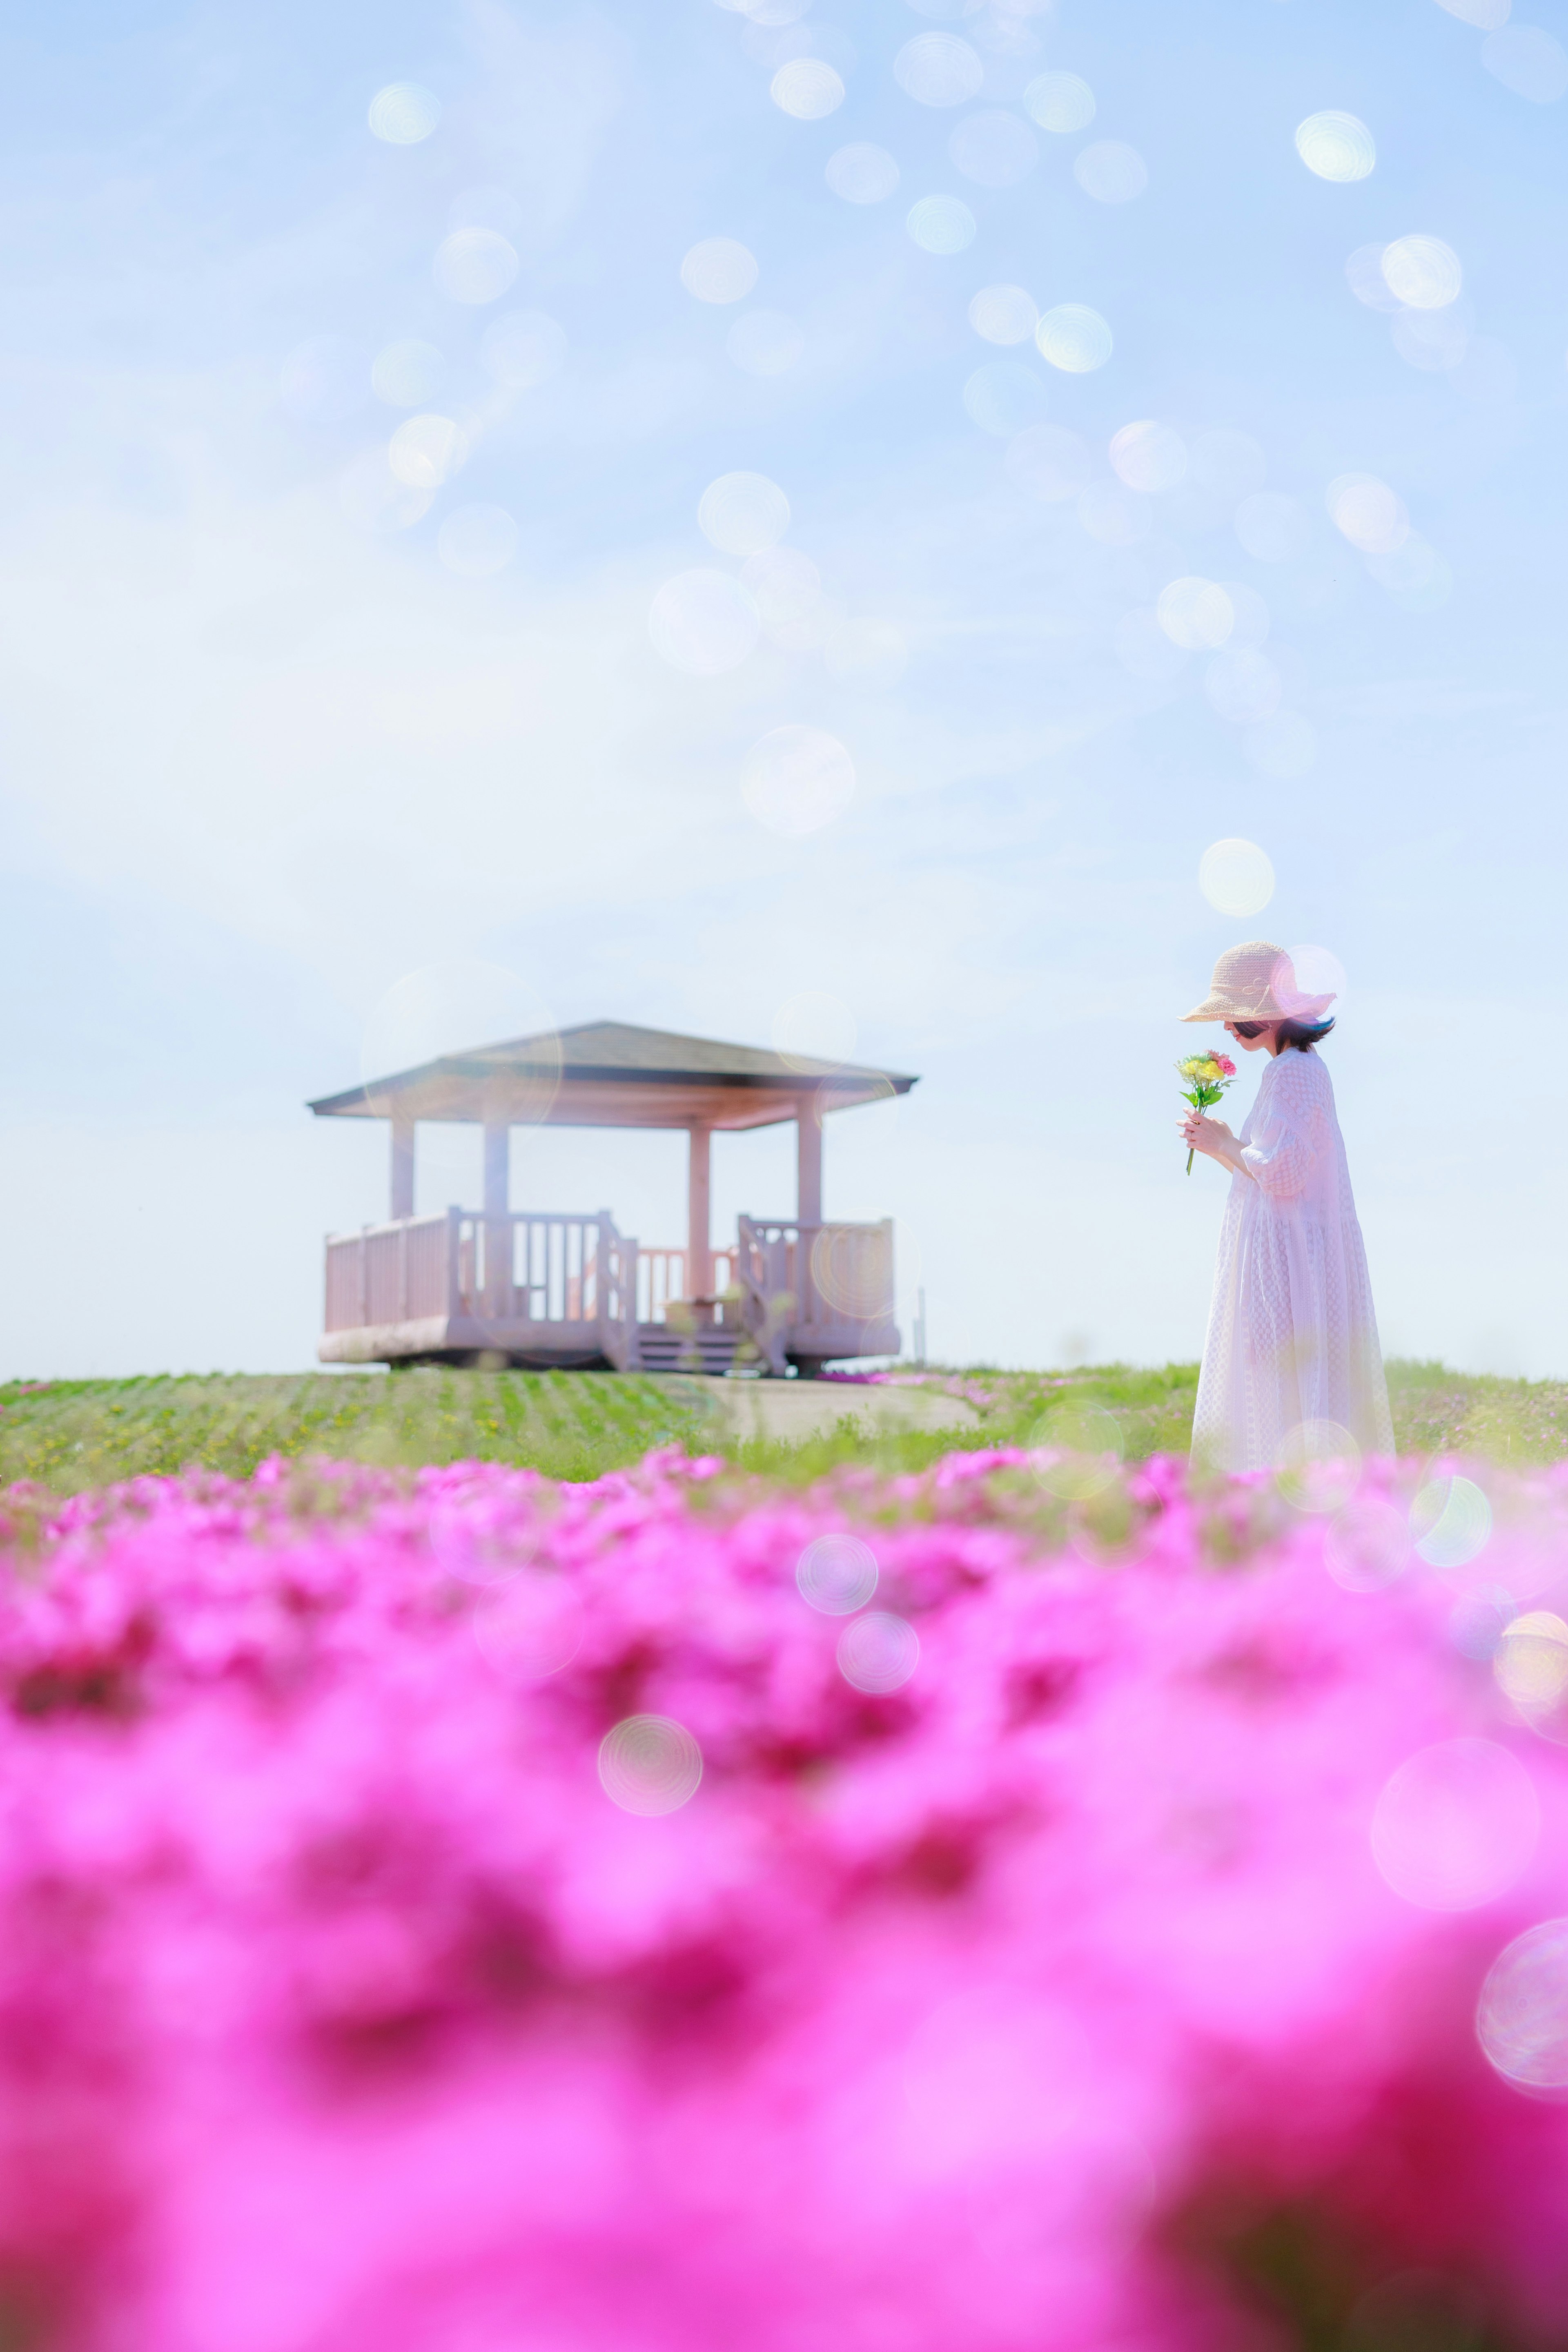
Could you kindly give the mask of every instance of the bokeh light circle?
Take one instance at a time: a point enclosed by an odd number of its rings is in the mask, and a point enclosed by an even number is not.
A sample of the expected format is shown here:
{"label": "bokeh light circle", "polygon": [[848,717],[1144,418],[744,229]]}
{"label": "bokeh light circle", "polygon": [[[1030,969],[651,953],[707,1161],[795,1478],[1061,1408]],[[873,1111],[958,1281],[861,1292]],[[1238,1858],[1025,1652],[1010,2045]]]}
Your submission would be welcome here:
{"label": "bokeh light circle", "polygon": [[1050,1410],[1031,1432],[1028,1442],[1033,1475],[1048,1491],[1062,1499],[1078,1502],[1090,1499],[1119,1483],[1125,1442],[1121,1425],[1112,1412],[1088,1400],[1068,1400]]}
{"label": "bokeh light circle", "polygon": [[713,546],[729,554],[747,558],[774,547],[787,531],[791,515],[788,498],[779,486],[768,478],[751,472],[737,471],[718,477],[704,492],[697,509],[698,526]]}
{"label": "bokeh light circle", "polygon": [[842,105],[846,90],[842,79],[829,62],[813,57],[800,57],[786,61],[774,75],[770,87],[771,100],[783,112],[800,121],[821,121]]}
{"label": "bokeh light circle", "polygon": [[1435,310],[1400,310],[1390,320],[1390,338],[1396,352],[1406,363],[1427,373],[1446,373],[1461,365],[1469,351],[1470,336],[1462,318],[1453,307]]}
{"label": "bokeh light circle", "polygon": [[1073,162],[1073,175],[1082,190],[1096,201],[1107,205],[1119,205],[1134,200],[1148,185],[1148,170],[1140,153],[1124,142],[1103,141],[1092,143],[1081,151]]}
{"label": "bokeh light circle", "polygon": [[1352,183],[1367,177],[1375,168],[1376,158],[1375,142],[1365,122],[1349,113],[1329,109],[1313,114],[1300,122],[1295,133],[1296,149],[1304,165],[1319,178],[1333,183]]}
{"label": "bokeh light circle", "polygon": [[1411,612],[1433,612],[1446,603],[1453,588],[1453,571],[1446,559],[1421,535],[1413,531],[1397,550],[1388,555],[1370,555],[1365,559],[1367,571],[1398,604]]}
{"label": "bokeh light circle", "polygon": [[1319,945],[1303,943],[1291,948],[1277,960],[1271,979],[1275,998],[1289,1017],[1315,1018],[1326,1009],[1326,1000],[1343,999],[1347,984],[1345,970],[1334,952]]}
{"label": "bokeh light circle", "polygon": [[787,838],[800,839],[827,826],[841,815],[853,799],[856,782],[854,764],[845,746],[834,736],[808,725],[789,725],[770,731],[753,745],[742,766],[741,794],[752,816],[768,830]]}
{"label": "bokeh light circle", "polygon": [[1006,347],[1032,340],[1040,314],[1036,303],[1024,289],[1008,284],[981,289],[969,301],[968,316],[971,326],[985,341]]}
{"label": "bokeh light circle", "polygon": [[428,512],[436,495],[434,489],[411,487],[392,473],[385,447],[365,453],[346,468],[340,480],[339,493],[343,510],[358,527],[377,530],[400,530],[412,527]]}
{"label": "bokeh light circle", "polygon": [[1403,544],[1411,529],[1403,501],[1388,484],[1371,475],[1349,474],[1335,478],[1329,485],[1326,500],[1330,516],[1345,539],[1366,554],[1390,553]]}
{"label": "bokeh light circle", "polygon": [[748,557],[742,566],[741,581],[756,603],[764,631],[777,641],[801,649],[818,641],[817,619],[821,601],[821,579],[815,564],[800,550],[773,546]]}
{"label": "bokeh light circle", "polygon": [[1505,1697],[1525,1716],[1554,1712],[1568,1690],[1568,1622],[1552,1611],[1532,1611],[1511,1618],[1502,1629],[1492,1660],[1495,1678]]}
{"label": "bokeh light circle", "polygon": [[1486,1738],[1462,1738],[1434,1744],[1416,1752],[1393,1773],[1379,1796],[1370,1829],[1374,1861],[1393,1892],[1416,1906],[1442,1913],[1475,1909],[1514,1885],[1532,1859],[1540,1832],[1540,1801],[1529,1771],[1510,1750]]}
{"label": "bokeh light circle", "polygon": [[989,362],[972,373],[963,387],[962,404],[973,422],[996,437],[1008,439],[1042,418],[1048,400],[1046,384],[1036,372],[1019,360],[1000,360]]}
{"label": "bokeh light circle", "polygon": [[1383,259],[1386,247],[1382,242],[1358,247],[1351,253],[1344,265],[1346,279],[1354,297],[1366,307],[1385,313],[1396,313],[1404,307],[1399,297],[1391,290],[1383,273]]}
{"label": "bokeh light circle", "polygon": [[398,82],[382,88],[371,101],[368,115],[369,126],[374,136],[385,142],[402,145],[420,143],[436,129],[442,110],[439,100],[426,87],[412,82]]}
{"label": "bokeh light circle", "polygon": [[442,522],[437,542],[439,559],[449,569],[464,576],[477,578],[496,575],[510,562],[518,544],[518,530],[513,516],[499,505],[475,501],[454,509]]}
{"label": "bokeh light circle", "polygon": [[509,312],[490,322],[479,344],[482,362],[491,377],[507,390],[531,390],[560,371],[568,349],[566,332],[553,318],[538,310]]}
{"label": "bokeh light circle", "polygon": [[1175,644],[1188,651],[1218,649],[1228,641],[1234,624],[1234,613],[1228,596],[1218,583],[1197,575],[1187,575],[1167,583],[1155,602],[1160,625]]}
{"label": "bokeh light circle", "polygon": [[672,667],[695,677],[716,677],[737,667],[754,649],[761,628],[757,607],[744,586],[727,574],[696,567],[674,575],[655,593],[649,614],[649,636],[658,656]]}
{"label": "bokeh light circle", "polygon": [[863,1541],[846,1534],[831,1534],[812,1539],[801,1552],[796,1569],[796,1582],[802,1598],[814,1609],[827,1615],[848,1616],[862,1609],[875,1594],[879,1570],[874,1554]]}
{"label": "bokeh light circle", "polygon": [[943,108],[957,105],[977,95],[984,82],[984,65],[976,50],[956,36],[944,32],[931,32],[916,36],[901,48],[894,60],[894,77],[906,95],[927,107]]}
{"label": "bokeh light circle", "polygon": [[1257,773],[1272,781],[1294,781],[1309,773],[1315,764],[1317,746],[1316,731],[1301,713],[1281,709],[1274,717],[1249,730],[1242,739],[1243,754]]}
{"label": "bokeh light circle", "polygon": [[1375,1496],[1349,1502],[1331,1521],[1324,1536],[1324,1561],[1332,1577],[1346,1591],[1362,1594],[1382,1590],[1406,1570],[1414,1549],[1406,1517],[1392,1504]]}
{"label": "bokeh light circle", "polygon": [[1457,300],[1462,289],[1463,272],[1458,255],[1445,242],[1431,236],[1411,235],[1395,240],[1383,248],[1380,262],[1383,278],[1391,293],[1406,307],[1419,310],[1438,310]]}
{"label": "bokeh light circle", "polygon": [[520,267],[518,255],[508,240],[494,230],[476,226],[455,230],[438,247],[434,267],[436,285],[449,299],[476,308],[499,299],[514,281]]}
{"label": "bokeh light circle", "polygon": [[1510,25],[1499,27],[1481,47],[1481,61],[1486,70],[1515,95],[1539,104],[1552,103],[1568,92],[1568,51],[1550,32],[1537,26]]}
{"label": "bokeh light circle", "polygon": [[811,1280],[821,1298],[841,1318],[861,1324],[890,1319],[894,1311],[894,1267],[891,1253],[883,1237],[841,1226],[826,1226],[813,1237],[810,1256]]}
{"label": "bokeh light circle", "polygon": [[393,432],[388,449],[388,462],[394,477],[414,489],[433,490],[440,487],[465,464],[468,452],[467,437],[454,419],[431,413],[422,413],[408,419]]}
{"label": "bokeh light circle", "polygon": [[759,268],[751,251],[735,239],[720,236],[701,240],[687,250],[679,268],[682,284],[696,299],[721,307],[739,300],[756,286]]}
{"label": "bokeh light circle", "polygon": [[1479,1663],[1492,1662],[1516,1605],[1513,1596],[1499,1586],[1483,1586],[1474,1591],[1462,1593],[1448,1614],[1448,1636],[1460,1654]]}
{"label": "bokeh light circle", "polygon": [[507,1117],[512,1125],[535,1125],[545,1119],[558,1094],[563,1057],[555,1016],[521,975],[508,967],[480,958],[451,958],[430,962],[404,974],[380,997],[366,1019],[360,1044],[360,1075],[376,1116],[390,1117],[395,1102],[377,1083],[444,1056],[474,1051],[505,1039],[534,1040],[529,1066],[508,1090]]}
{"label": "bokeh light circle", "polygon": [[1061,371],[1075,373],[1092,373],[1106,363],[1112,356],[1113,346],[1113,331],[1102,314],[1084,305],[1070,303],[1055,306],[1042,316],[1036,331],[1036,344],[1048,362]]}
{"label": "bokeh light circle", "polygon": [[937,256],[950,256],[965,250],[974,239],[977,228],[974,215],[960,199],[939,194],[918,200],[906,215],[906,227],[911,238],[925,250]]}
{"label": "bokeh light circle", "polygon": [[580,1650],[586,1628],[586,1611],[579,1596],[564,1577],[527,1570],[493,1590],[471,1620],[475,1643],[499,1678],[511,1685],[526,1686],[549,1678],[570,1664]]}
{"label": "bokeh light circle", "polygon": [[1174,489],[1186,476],[1188,462],[1186,446],[1173,428],[1153,420],[1140,420],[1120,429],[1110,441],[1109,455],[1113,469],[1128,488],[1141,492],[1155,493]]}
{"label": "bokeh light circle", "polygon": [[643,1713],[621,1720],[601,1740],[598,1759],[599,1777],[605,1794],[624,1811],[643,1817],[660,1817],[680,1810],[695,1793],[702,1779],[703,1761],[699,1744],[685,1727],[670,1717]]}
{"label": "bokeh light circle", "polygon": [[1287,1433],[1279,1451],[1275,1485],[1283,1500],[1304,1515],[1325,1516],[1342,1511],[1354,1496],[1361,1475],[1361,1451],[1354,1436],[1343,1426],[1328,1420],[1304,1420]]}
{"label": "bokeh light circle", "polygon": [[1409,1522],[1418,1553],[1429,1565],[1445,1571],[1467,1565],[1484,1550],[1492,1530],[1491,1507],[1483,1490],[1473,1480],[1458,1475],[1431,1478],[1418,1489],[1410,1510]]}
{"label": "bokeh light circle", "polygon": [[835,1654],[841,1675],[855,1688],[869,1695],[886,1695],[906,1685],[919,1666],[920,1643],[915,1628],[906,1621],[890,1613],[873,1611],[852,1620],[839,1638]]}
{"label": "bokeh light circle", "polygon": [[1521,2090],[1548,2094],[1568,2089],[1568,1917],[1541,1921],[1512,1940],[1491,1964],[1477,2002],[1476,2032],[1484,2054],[1498,2074]]}
{"label": "bokeh light circle", "polygon": [[900,170],[891,152],[873,142],[852,142],[836,151],[825,166],[824,176],[831,192],[844,201],[864,205],[879,203],[894,194],[900,183]]}
{"label": "bokeh light circle", "polygon": [[1093,121],[1096,110],[1092,90],[1082,78],[1065,71],[1050,71],[1036,77],[1027,85],[1022,97],[1025,109],[1040,127],[1055,134],[1069,134],[1084,129]]}
{"label": "bokeh light circle", "polygon": [[531,1511],[519,1511],[506,1498],[476,1486],[443,1491],[433,1503],[426,1530],[430,1549],[446,1573],[464,1583],[484,1590],[497,1589],[517,1578],[532,1563],[539,1546],[541,1528]]}
{"label": "bokeh light circle", "polygon": [[1198,866],[1198,884],[1203,896],[1217,911],[1230,916],[1249,916],[1260,911],[1272,899],[1275,885],[1274,868],[1266,852],[1257,844],[1242,837],[1228,837],[1212,844],[1204,853]]}

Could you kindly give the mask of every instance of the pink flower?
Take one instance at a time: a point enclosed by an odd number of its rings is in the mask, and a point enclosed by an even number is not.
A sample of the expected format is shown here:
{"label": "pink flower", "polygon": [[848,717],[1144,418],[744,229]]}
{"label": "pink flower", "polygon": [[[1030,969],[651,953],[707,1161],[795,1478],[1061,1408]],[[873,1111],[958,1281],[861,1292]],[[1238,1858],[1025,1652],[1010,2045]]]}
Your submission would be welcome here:
{"label": "pink flower", "polygon": [[[353,1465],[267,1465],[254,1482],[148,1479],[66,1506],[7,1497],[12,1576],[0,1597],[0,2302],[46,2352],[427,2352],[449,2346],[623,2347],[1030,2352],[1040,2344],[1181,2352],[1317,2332],[1393,2338],[1410,2284],[1500,2344],[1556,2340],[1568,2303],[1568,2109],[1512,2087],[1504,1969],[1477,2042],[1479,1990],[1520,1933],[1561,1913],[1568,1852],[1568,1751],[1508,1702],[1447,1581],[1417,1561],[1374,1592],[1344,1588],[1346,1532],[1290,1512],[1264,1480],[1194,1493],[1178,1462],[1141,1465],[1120,1495],[1065,1508],[1037,1485],[1030,1454],[1000,1448],[888,1482],[862,1470],[782,1490],[667,1452],[590,1486],[473,1463],[399,1476]],[[1554,1612],[1568,1574],[1568,1471],[1501,1493],[1479,1580]],[[919,1664],[894,1689],[859,1688],[838,1664],[844,1626],[865,1608],[915,1632]],[[849,1534],[849,1575],[796,1574],[808,1544]],[[1408,1509],[1411,1479],[1390,1463],[1368,1470],[1365,1496]],[[1312,2309],[1291,2314],[1284,2231]]]}

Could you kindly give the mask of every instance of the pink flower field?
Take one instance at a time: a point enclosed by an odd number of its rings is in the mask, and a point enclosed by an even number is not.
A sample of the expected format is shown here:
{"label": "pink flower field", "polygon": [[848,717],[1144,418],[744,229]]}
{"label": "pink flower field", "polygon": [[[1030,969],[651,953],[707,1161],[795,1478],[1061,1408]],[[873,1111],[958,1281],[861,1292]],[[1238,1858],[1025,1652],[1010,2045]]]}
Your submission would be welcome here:
{"label": "pink flower field", "polygon": [[1199,1492],[1166,1460],[1075,1504],[1051,1492],[1050,1456],[956,1454],[919,1477],[847,1471],[801,1492],[666,1454],[588,1486],[477,1465],[409,1474],[267,1464],[252,1482],[148,1480],[66,1504],[8,1489],[0,1652],[0,2343],[13,2352],[1480,2352],[1568,2345],[1568,1475],[1485,1485],[1434,1481],[1393,1464],[1371,1466],[1355,1495],[1240,1482]]}

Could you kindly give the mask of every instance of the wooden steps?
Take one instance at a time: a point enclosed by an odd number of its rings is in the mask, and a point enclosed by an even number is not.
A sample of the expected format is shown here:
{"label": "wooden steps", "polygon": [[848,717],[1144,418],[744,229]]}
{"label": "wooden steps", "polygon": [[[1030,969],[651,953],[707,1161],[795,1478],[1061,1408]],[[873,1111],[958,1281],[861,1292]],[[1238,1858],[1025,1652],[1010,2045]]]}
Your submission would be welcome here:
{"label": "wooden steps", "polygon": [[662,1322],[645,1322],[636,1326],[640,1370],[656,1372],[680,1371],[720,1375],[729,1372],[741,1333],[733,1328],[706,1327],[685,1332]]}

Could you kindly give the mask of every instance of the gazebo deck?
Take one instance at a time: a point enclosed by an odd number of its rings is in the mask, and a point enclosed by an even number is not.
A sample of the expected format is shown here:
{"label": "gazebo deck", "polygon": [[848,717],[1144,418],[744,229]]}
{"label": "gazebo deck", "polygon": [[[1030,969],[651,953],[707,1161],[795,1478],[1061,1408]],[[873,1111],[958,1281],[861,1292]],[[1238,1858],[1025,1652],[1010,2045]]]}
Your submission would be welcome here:
{"label": "gazebo deck", "polygon": [[[310,1104],[316,1116],[388,1119],[392,1139],[390,1220],[327,1240],[325,1330],[317,1353],[327,1363],[424,1360],[652,1369],[813,1372],[831,1360],[895,1353],[893,1223],[830,1222],[822,1217],[822,1128],[826,1114],[908,1092],[915,1078],[864,1066],[821,1062],[612,1022],[455,1054]],[[611,1213],[513,1212],[508,1202],[511,1128],[544,1124],[685,1129],[689,1138],[687,1244],[644,1250],[617,1231]],[[739,1219],[734,1244],[713,1248],[708,1209],[711,1135],[790,1121],[797,1127],[798,1213],[793,1220]],[[414,1214],[415,1131],[420,1120],[476,1123],[484,1129],[484,1208]]]}
{"label": "gazebo deck", "polygon": [[325,1331],[318,1355],[334,1364],[441,1360],[621,1370],[747,1370],[780,1376],[791,1362],[807,1370],[836,1359],[897,1353],[901,1339],[893,1316],[893,1224],[739,1220],[736,1245],[711,1252],[713,1289],[689,1297],[685,1250],[645,1250],[618,1233],[609,1213],[509,1213],[500,1219],[454,1208],[439,1214],[395,1220],[328,1240]]}

